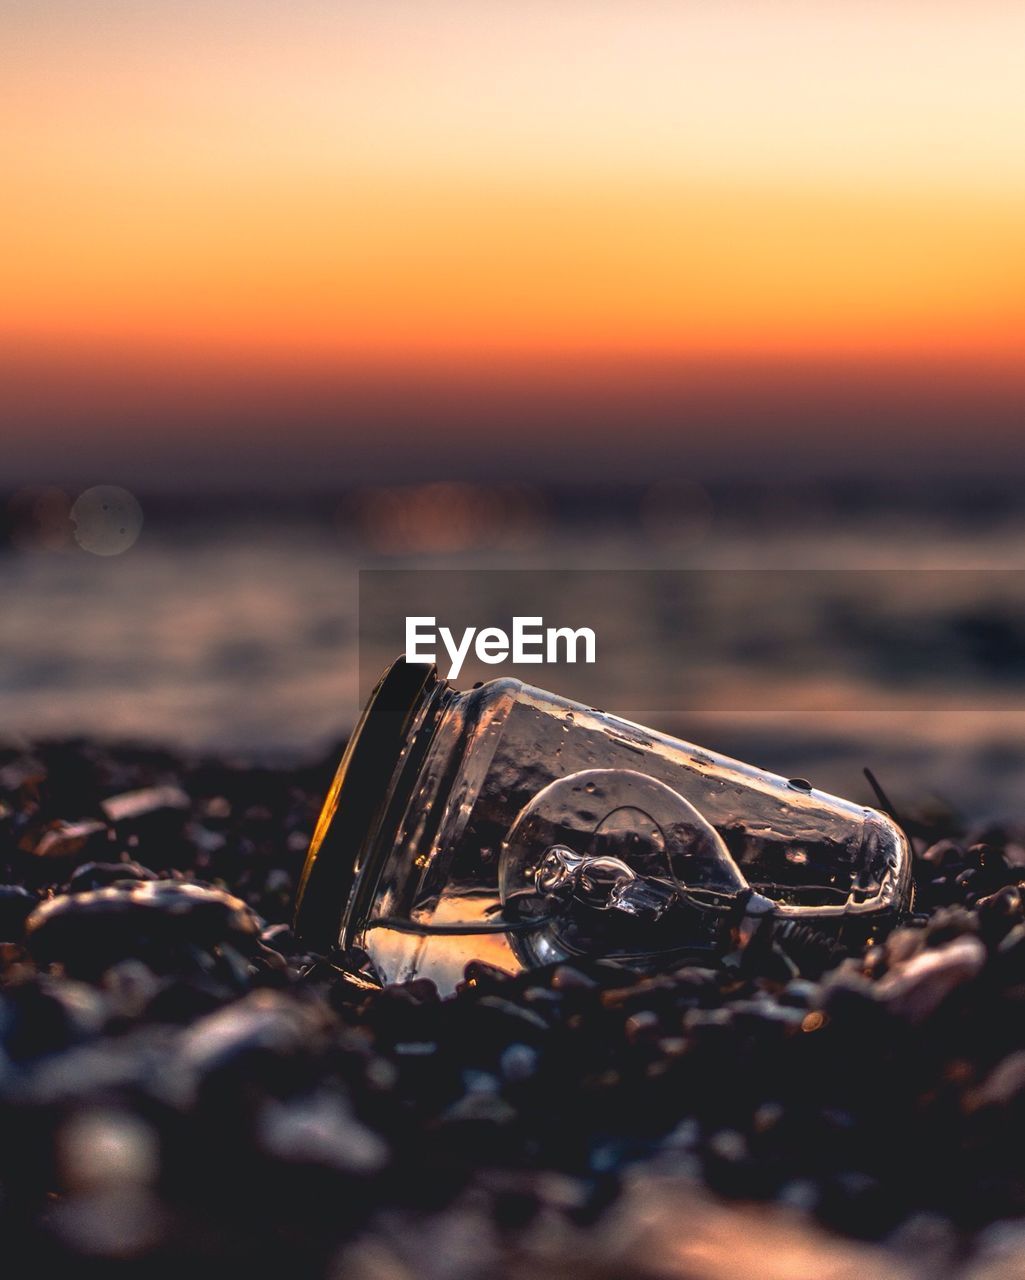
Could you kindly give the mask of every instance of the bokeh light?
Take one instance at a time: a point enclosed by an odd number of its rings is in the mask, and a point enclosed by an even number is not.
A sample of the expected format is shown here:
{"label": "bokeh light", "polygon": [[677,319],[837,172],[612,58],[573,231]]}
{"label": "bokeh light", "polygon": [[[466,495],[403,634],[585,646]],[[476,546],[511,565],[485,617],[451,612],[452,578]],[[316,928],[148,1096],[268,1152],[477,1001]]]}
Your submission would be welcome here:
{"label": "bokeh light", "polygon": [[9,543],[17,550],[30,551],[57,551],[66,549],[71,543],[72,526],[70,517],[71,505],[68,495],[61,489],[50,487],[20,489],[7,502],[6,519]]}
{"label": "bokeh light", "polygon": [[99,556],[115,556],[127,551],[136,541],[141,531],[143,516],[141,506],[131,492],[116,486],[103,485],[90,488],[80,494],[71,509],[70,516],[75,528],[74,539],[82,549]]}
{"label": "bokeh light", "polygon": [[470,485],[464,482],[440,482],[367,488],[352,497],[351,508],[358,531],[372,549],[385,554],[449,554],[480,549],[524,547],[536,539],[543,520],[538,497],[529,490],[514,487]]}

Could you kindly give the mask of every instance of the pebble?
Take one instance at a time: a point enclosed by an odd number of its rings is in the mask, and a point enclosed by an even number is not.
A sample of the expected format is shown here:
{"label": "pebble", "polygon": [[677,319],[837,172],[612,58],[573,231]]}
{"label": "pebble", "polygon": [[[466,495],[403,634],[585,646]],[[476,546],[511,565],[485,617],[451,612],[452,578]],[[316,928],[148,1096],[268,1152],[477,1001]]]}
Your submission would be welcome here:
{"label": "pebble", "polygon": [[160,880],[120,882],[104,888],[54,897],[36,908],[26,922],[27,945],[38,965],[60,964],[69,975],[96,978],[112,965],[126,958],[140,959],[159,971],[221,945],[231,944],[249,951],[262,926],[256,914],[242,901],[219,889],[192,884]]}
{"label": "pebble", "polygon": [[590,992],[598,989],[598,983],[579,968],[563,964],[556,967],[551,976],[551,989],[560,992]]}
{"label": "pebble", "polygon": [[[451,999],[422,979],[381,991],[338,972],[338,958],[305,954],[287,918],[305,844],[334,762],[291,771],[68,744],[0,757],[0,861],[0,1195],[0,1251],[21,1251],[68,1274],[304,1276],[338,1280],[347,1257],[376,1279],[417,1274],[440,1280],[549,1274],[684,1274],[707,1280],[731,1273],[729,1252],[703,1256],[694,1244],[709,1220],[764,1275],[783,1275],[788,1242],[833,1240],[820,1229],[875,1242],[848,1274],[955,1279],[1025,1271],[1025,1232],[989,1225],[1025,1217],[1020,1135],[1025,1113],[1025,910],[1020,882],[1025,829],[1014,824],[962,832],[935,820],[918,828],[917,917],[906,927],[845,953],[821,935],[766,929],[721,962],[650,973],[584,957],[515,977],[476,961]],[[670,1180],[687,1210],[665,1217],[658,1257],[635,1245],[661,1196],[644,1179]],[[698,1180],[728,1201],[698,1198]],[[649,1185],[635,1201],[620,1189]]]}
{"label": "pebble", "polygon": [[503,1050],[500,1061],[500,1068],[504,1078],[514,1084],[526,1082],[534,1078],[537,1072],[539,1060],[539,1053],[530,1046],[520,1043],[513,1043]]}
{"label": "pebble", "polygon": [[98,1035],[104,1026],[106,1011],[102,997],[90,985],[41,975],[24,978],[5,987],[0,998],[0,1045],[8,1059],[21,1063],[64,1051]]}
{"label": "pebble", "polygon": [[109,822],[121,826],[177,812],[188,812],[191,800],[185,791],[173,784],[146,788],[109,797],[101,802],[102,809]]}
{"label": "pebble", "polygon": [[42,858],[72,858],[87,850],[98,850],[108,843],[111,832],[105,823],[97,820],[86,819],[72,822],[58,821],[45,828],[31,848],[32,855]]}
{"label": "pebble", "polygon": [[182,1057],[187,1066],[201,1078],[260,1059],[281,1061],[301,1056],[313,1047],[309,1039],[314,1025],[308,1010],[287,1000],[283,995],[268,990],[252,994],[194,1023],[182,1039]]}
{"label": "pebble", "polygon": [[26,920],[38,903],[38,897],[21,886],[15,885],[0,885],[0,942],[20,942],[24,936]]}
{"label": "pebble", "polygon": [[974,936],[967,935],[956,938],[942,946],[922,951],[906,961],[891,968],[876,986],[876,993],[893,1012],[913,1025],[919,1024],[932,1015],[953,992],[979,975],[986,961],[986,951],[982,942]]}
{"label": "pebble", "polygon": [[159,1142],[155,1131],[139,1117],[127,1111],[95,1108],[75,1115],[62,1127],[58,1135],[60,1176],[63,1188],[73,1192],[108,1187],[121,1187],[154,1184],[160,1173]]}
{"label": "pebble", "polygon": [[122,881],[139,880],[153,880],[157,878],[154,872],[132,861],[119,862],[88,862],[76,868],[63,888],[65,893],[81,893],[110,886]]}
{"label": "pebble", "polygon": [[387,1167],[390,1155],[388,1146],[381,1136],[357,1120],[338,1095],[321,1093],[310,1097],[268,1104],[258,1122],[259,1141],[269,1155],[290,1165],[310,1165],[326,1167],[349,1176],[364,1177],[380,1173]]}

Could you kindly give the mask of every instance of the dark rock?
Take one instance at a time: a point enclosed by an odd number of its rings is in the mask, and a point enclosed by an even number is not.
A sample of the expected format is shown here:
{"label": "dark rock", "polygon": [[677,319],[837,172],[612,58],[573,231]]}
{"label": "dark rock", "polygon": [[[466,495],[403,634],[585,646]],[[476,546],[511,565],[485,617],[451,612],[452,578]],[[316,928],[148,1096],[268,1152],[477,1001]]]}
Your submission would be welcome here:
{"label": "dark rock", "polygon": [[166,785],[147,788],[110,797],[100,803],[107,820],[122,829],[169,814],[186,813],[190,806],[189,797],[179,786]]}
{"label": "dark rock", "polygon": [[127,958],[141,959],[158,973],[183,965],[193,968],[197,954],[228,943],[250,952],[258,936],[260,921],[243,902],[218,889],[168,881],[136,882],[53,898],[36,909],[26,923],[27,944],[38,964],[60,964],[68,974],[93,979],[113,964]]}
{"label": "dark rock", "polygon": [[19,885],[0,885],[0,942],[19,942],[24,938],[26,920],[38,903],[37,896]]}
{"label": "dark rock", "polygon": [[0,1041],[7,1056],[17,1062],[59,1052],[98,1034],[106,1019],[106,1010],[102,1000],[92,988],[76,982],[42,977],[8,986],[0,998]]}
{"label": "dark rock", "polygon": [[530,1046],[520,1043],[512,1043],[501,1053],[500,1068],[505,1079],[515,1084],[533,1079],[537,1072],[539,1059],[538,1052]]}
{"label": "dark rock", "polygon": [[122,862],[89,862],[82,865],[73,872],[64,888],[65,893],[81,893],[103,888],[125,881],[143,881],[156,879],[155,873],[135,862],[124,861]]}
{"label": "dark rock", "polygon": [[[2,1256],[73,1274],[338,1275],[339,1259],[358,1258],[362,1275],[597,1275],[575,1252],[586,1224],[605,1272],[623,1268],[600,1255],[610,1239],[641,1270],[703,1267],[696,1253],[646,1255],[637,1223],[609,1211],[622,1183],[700,1179],[729,1200],[771,1200],[790,1233],[810,1213],[843,1234],[888,1241],[870,1274],[951,1275],[987,1223],[1025,1215],[1020,1148],[1025,1116],[1025,908],[1018,881],[1025,863],[1025,829],[1010,822],[962,835],[947,815],[921,824],[930,845],[915,861],[917,915],[888,937],[843,939],[849,955],[794,929],[762,928],[742,950],[646,975],[617,962],[581,957],[513,977],[473,962],[456,996],[444,999],[423,979],[378,991],[364,953],[307,956],[290,932],[290,899],[330,768],[278,770],[219,761],[181,762],[162,752],[74,744],[0,753],[1,829],[8,884],[0,894],[0,1229]],[[767,1212],[736,1203],[725,1209],[732,1235],[764,1250]],[[95,828],[83,847],[55,843],[83,820]],[[763,1258],[767,1270],[791,1258],[783,1245]],[[45,857],[34,853],[47,830],[55,844]],[[1022,1270],[1015,1251],[1001,1275]]]}
{"label": "dark rock", "polygon": [[876,993],[893,1012],[913,1025],[923,1022],[956,990],[980,974],[986,959],[985,948],[978,938],[970,934],[965,934],[941,946],[927,949],[902,964],[895,966],[877,983]]}
{"label": "dark rock", "polygon": [[258,1132],[260,1143],[271,1156],[290,1165],[310,1165],[328,1168],[338,1173],[361,1178],[380,1173],[389,1163],[389,1149],[384,1140],[370,1128],[359,1122],[337,1094],[320,1094],[282,1102],[270,1101],[258,1120]]}
{"label": "dark rock", "polygon": [[551,976],[551,989],[560,992],[590,992],[598,989],[598,984],[595,980],[579,969],[569,965],[563,964],[556,967]]}
{"label": "dark rock", "polygon": [[93,854],[103,849],[109,842],[110,830],[105,823],[92,819],[83,819],[72,822],[59,820],[52,823],[28,844],[27,851],[40,858],[68,859],[78,857],[85,853]]}
{"label": "dark rock", "polygon": [[232,1074],[258,1072],[272,1063],[283,1063],[306,1058],[313,1052],[321,1032],[319,1019],[311,1010],[276,993],[261,990],[196,1022],[184,1035],[181,1044],[182,1062],[201,1079]]}
{"label": "dark rock", "polygon": [[118,838],[137,860],[152,868],[161,870],[176,866],[189,856],[195,861],[199,850],[188,842],[185,831],[190,805],[188,794],[178,786],[166,784],[115,795],[102,801],[101,807],[106,818],[115,828]]}

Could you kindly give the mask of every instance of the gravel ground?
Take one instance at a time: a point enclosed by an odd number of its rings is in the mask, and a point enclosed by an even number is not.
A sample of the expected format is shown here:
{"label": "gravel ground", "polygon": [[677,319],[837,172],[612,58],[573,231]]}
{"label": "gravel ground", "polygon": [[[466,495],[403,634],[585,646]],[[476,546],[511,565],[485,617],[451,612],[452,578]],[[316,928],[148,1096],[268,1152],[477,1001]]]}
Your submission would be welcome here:
{"label": "gravel ground", "polygon": [[836,954],[815,937],[758,938],[713,968],[687,967],[651,978],[602,962],[551,968],[510,979],[477,964],[456,996],[442,1001],[426,980],[369,993],[296,945],[288,923],[297,875],[334,759],[293,771],[65,741],[0,754],[0,1255],[11,1277],[56,1267],[76,1276],[224,1276],[466,1280],[480,1276],[787,1277],[1011,1277],[1025,1273],[1025,903],[1025,827],[963,831],[950,816],[914,822],[918,916],[865,954]]}

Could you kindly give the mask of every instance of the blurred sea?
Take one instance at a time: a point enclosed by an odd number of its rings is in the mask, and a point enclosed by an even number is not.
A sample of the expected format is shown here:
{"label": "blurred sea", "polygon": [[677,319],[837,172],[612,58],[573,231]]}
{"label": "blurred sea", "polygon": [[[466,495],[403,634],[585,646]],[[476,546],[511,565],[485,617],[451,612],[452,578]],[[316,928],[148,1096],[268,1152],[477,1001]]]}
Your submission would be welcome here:
{"label": "blurred sea", "polygon": [[[682,653],[678,615],[655,600],[596,601],[604,630],[628,651],[638,612],[644,614],[648,652],[634,670],[625,659],[600,705],[843,794],[865,796],[861,767],[869,764],[906,804],[947,803],[963,811],[1025,815],[1025,506],[1012,486],[973,491],[884,493],[853,485],[783,490],[667,485],[531,491],[438,483],[327,496],[195,500],[138,494],[145,520],[137,542],[119,554],[94,555],[75,545],[65,499],[51,491],[15,494],[8,503],[0,570],[0,739],[61,735],[143,740],[270,759],[322,754],[351,727],[360,699],[357,653],[357,571],[364,568],[832,570],[802,577],[801,597],[772,598],[773,576],[765,575],[765,599],[730,614],[730,628],[705,635],[701,669],[689,685],[686,712],[658,700]],[[862,581],[855,598],[837,600],[837,584],[849,570],[887,570]],[[835,655],[825,679],[813,650]],[[701,628],[701,602],[688,612],[688,627]],[[778,624],[796,618],[791,641]]]}

